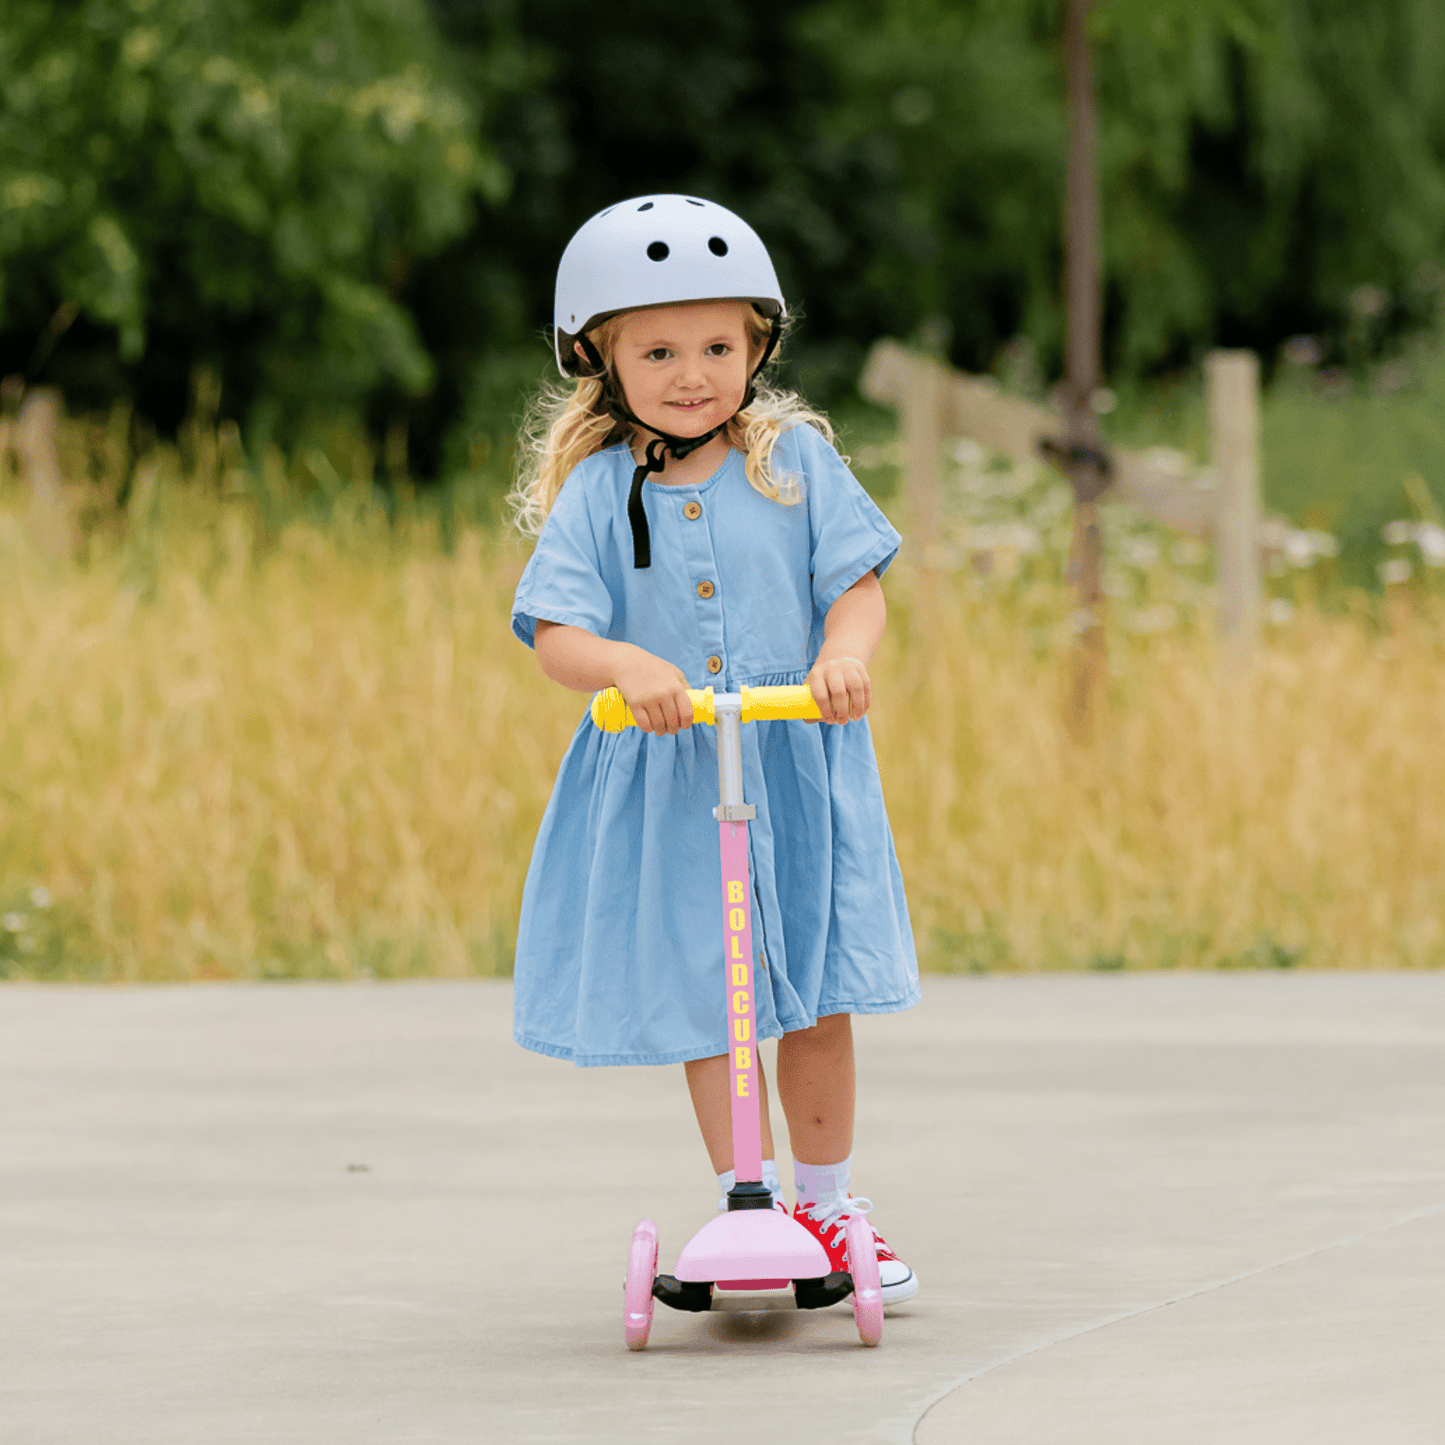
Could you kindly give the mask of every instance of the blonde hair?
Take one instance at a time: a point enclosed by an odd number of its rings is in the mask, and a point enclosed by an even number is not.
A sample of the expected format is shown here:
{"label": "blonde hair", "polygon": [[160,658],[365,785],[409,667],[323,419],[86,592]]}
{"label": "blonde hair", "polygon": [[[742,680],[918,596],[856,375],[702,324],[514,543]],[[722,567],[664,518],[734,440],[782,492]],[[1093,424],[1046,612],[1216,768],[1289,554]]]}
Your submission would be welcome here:
{"label": "blonde hair", "polygon": [[[590,377],[545,385],[528,410],[519,437],[517,480],[507,499],[515,525],[524,535],[537,536],[568,475],[588,457],[627,438],[634,428],[609,413],[603,377]],[[807,405],[796,393],[778,390],[758,380],[752,404],[729,420],[724,435],[729,445],[743,453],[748,481],[759,493],[786,506],[804,500],[800,479],[774,471],[772,449],[782,433],[800,424],[813,424],[832,445],[836,438],[827,418]],[[612,352],[621,317],[610,317],[589,333],[615,386],[619,385],[612,370]],[[766,343],[770,324],[754,308],[747,317],[750,360],[754,366]]]}

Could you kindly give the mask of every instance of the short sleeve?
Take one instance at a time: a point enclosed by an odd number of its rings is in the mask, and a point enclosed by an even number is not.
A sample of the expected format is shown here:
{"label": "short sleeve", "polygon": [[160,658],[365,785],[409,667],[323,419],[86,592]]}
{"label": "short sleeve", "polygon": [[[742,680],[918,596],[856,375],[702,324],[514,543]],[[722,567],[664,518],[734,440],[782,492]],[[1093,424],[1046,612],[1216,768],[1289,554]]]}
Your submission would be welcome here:
{"label": "short sleeve", "polygon": [[536,623],[540,620],[579,627],[597,636],[605,638],[613,618],[613,600],[600,568],[599,553],[582,479],[575,471],[563,486],[539,536],[533,555],[524,569],[514,597],[511,619],[514,634],[530,647],[535,646]]}
{"label": "short sleeve", "polygon": [[853,475],[831,444],[814,427],[804,424],[787,433],[787,440],[795,439],[807,494],[812,543],[811,565],[814,606],[823,614],[870,569],[881,577],[896,555],[903,539]]}

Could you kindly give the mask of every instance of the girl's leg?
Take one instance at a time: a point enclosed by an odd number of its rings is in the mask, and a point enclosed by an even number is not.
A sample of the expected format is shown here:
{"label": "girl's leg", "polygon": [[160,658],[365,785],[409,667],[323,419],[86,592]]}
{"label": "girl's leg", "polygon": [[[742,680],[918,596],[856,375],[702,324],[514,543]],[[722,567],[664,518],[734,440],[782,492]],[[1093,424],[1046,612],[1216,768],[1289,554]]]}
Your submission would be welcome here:
{"label": "girl's leg", "polygon": [[[715,1172],[721,1174],[733,1169],[729,1054],[689,1062],[684,1065],[694,1108],[705,1146]],[[760,1058],[758,1059],[758,1075],[760,1092],[762,1157],[768,1161],[775,1157],[769,1114],[768,1089]]]}
{"label": "girl's leg", "polygon": [[[787,1033],[779,1040],[777,1057],[778,1091],[787,1121],[793,1157],[801,1163],[823,1165],[838,1163],[849,1158],[852,1151],[855,1092],[854,1053],[850,1014],[838,1014],[819,1018],[814,1027]],[[726,1055],[721,1062],[726,1070]]]}
{"label": "girl's leg", "polygon": [[[849,1192],[855,1093],[854,1057],[850,1015],[840,1014],[820,1018],[813,1028],[785,1034],[778,1044],[778,1090],[789,1128],[798,1198],[794,1218],[813,1231],[828,1250],[834,1269],[847,1268],[843,1244],[846,1217],[857,1211]],[[917,1278],[873,1229],[884,1304],[894,1304],[913,1297],[919,1290]]]}

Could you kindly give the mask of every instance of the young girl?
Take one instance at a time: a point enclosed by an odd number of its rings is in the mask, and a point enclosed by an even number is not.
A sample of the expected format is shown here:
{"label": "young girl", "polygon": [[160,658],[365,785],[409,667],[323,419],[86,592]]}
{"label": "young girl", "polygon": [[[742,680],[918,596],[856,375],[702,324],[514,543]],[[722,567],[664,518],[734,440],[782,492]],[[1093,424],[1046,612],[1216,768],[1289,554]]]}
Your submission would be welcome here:
{"label": "young girl", "polygon": [[[733,1186],[716,831],[717,759],[714,729],[694,726],[687,688],[808,683],[825,724],[768,720],[742,729],[745,796],[758,812],[750,830],[758,1038],[778,1037],[777,1086],[795,1159],[796,1217],[822,1239],[834,1270],[846,1269],[845,1220],[872,1205],[848,1194],[855,1097],[851,1014],[905,1010],[920,999],[913,940],[868,725],[869,663],[884,631],[885,607],[879,580],[901,541],[834,450],[830,425],[797,398],[759,384],[787,311],[764,244],[739,216],[699,198],[662,194],[623,202],[588,220],[565,249],[556,284],[556,356],[571,388],[544,398],[514,502],[520,524],[538,540],[516,592],[511,624],[553,681],[585,693],[616,685],[640,726],[604,734],[584,715],[559,771],[526,878],[516,956],[514,1034],[521,1046],[583,1065],[683,1063],[698,1121],[723,1194]],[[919,1283],[874,1231],[885,1303],[912,1297]],[[764,1180],[784,1209],[763,1086]]]}

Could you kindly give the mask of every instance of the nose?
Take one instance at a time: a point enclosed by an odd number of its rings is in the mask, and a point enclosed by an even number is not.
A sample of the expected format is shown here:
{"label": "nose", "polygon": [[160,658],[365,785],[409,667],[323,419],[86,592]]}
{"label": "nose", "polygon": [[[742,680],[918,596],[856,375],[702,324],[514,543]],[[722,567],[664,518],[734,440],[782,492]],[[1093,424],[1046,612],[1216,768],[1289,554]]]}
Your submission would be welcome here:
{"label": "nose", "polygon": [[685,356],[682,368],[677,380],[679,385],[685,389],[694,390],[702,388],[706,385],[706,379],[702,365],[702,358],[696,354]]}

